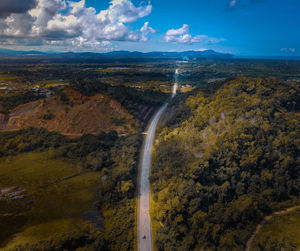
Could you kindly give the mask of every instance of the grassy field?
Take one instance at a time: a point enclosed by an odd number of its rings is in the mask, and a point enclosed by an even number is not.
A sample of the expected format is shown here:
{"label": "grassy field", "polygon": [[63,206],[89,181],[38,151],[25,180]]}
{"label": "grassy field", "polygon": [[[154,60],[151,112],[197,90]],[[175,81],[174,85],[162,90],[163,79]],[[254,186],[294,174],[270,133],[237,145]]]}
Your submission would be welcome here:
{"label": "grassy field", "polygon": [[5,74],[0,74],[0,81],[12,81],[17,79],[17,77],[13,75]]}
{"label": "grassy field", "polygon": [[68,86],[69,84],[69,83],[65,81],[55,80],[46,80],[36,85],[30,86],[33,88],[48,88],[53,87]]}
{"label": "grassy field", "polygon": [[179,89],[181,90],[180,91],[183,93],[189,92],[195,89],[195,87],[183,87]]}
{"label": "grassy field", "polygon": [[86,225],[82,218],[84,212],[95,209],[94,203],[97,195],[97,183],[99,179],[98,173],[92,172],[87,172],[74,163],[61,159],[53,159],[50,153],[46,153],[34,152],[11,157],[0,158],[0,188],[2,195],[0,193],[0,247],[12,247],[18,244],[29,243],[34,243],[40,240],[45,240],[54,234],[62,234],[83,227]]}
{"label": "grassy field", "polygon": [[287,250],[285,251],[292,250],[300,250],[300,209],[297,210],[288,214],[284,215],[279,215],[275,216],[263,227],[259,233],[255,238],[251,249],[252,251],[265,250]]}

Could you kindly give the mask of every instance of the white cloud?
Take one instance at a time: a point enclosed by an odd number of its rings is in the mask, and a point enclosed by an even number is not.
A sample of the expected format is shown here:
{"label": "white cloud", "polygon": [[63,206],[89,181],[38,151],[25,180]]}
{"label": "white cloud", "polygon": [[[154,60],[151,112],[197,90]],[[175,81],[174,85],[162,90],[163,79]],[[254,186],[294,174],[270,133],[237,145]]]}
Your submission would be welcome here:
{"label": "white cloud", "polygon": [[153,34],[157,32],[156,30],[149,26],[149,22],[145,22],[141,29],[140,30],[141,34],[140,41],[144,41],[145,42],[150,40],[150,38],[148,36],[150,33]]}
{"label": "white cloud", "polygon": [[213,43],[217,43],[224,40],[225,39],[219,39],[210,37],[206,35],[200,35],[192,36],[190,33],[189,25],[185,24],[180,28],[176,29],[171,29],[167,31],[164,37],[164,41],[169,43],[182,44],[188,44],[199,43],[199,42],[207,44]]}
{"label": "white cloud", "polygon": [[200,48],[198,49],[194,49],[194,51],[200,51],[200,52],[208,50],[207,48]]}
{"label": "white cloud", "polygon": [[98,18],[104,22],[107,21],[114,23],[118,22],[119,23],[130,23],[134,22],[138,19],[147,16],[151,13],[152,9],[152,4],[151,6],[150,2],[145,6],[135,7],[131,1],[129,0],[113,0],[110,2],[110,6],[107,10],[103,10],[97,15],[97,19]]}
{"label": "white cloud", "polygon": [[261,3],[265,1],[263,0],[230,0],[228,3],[227,9],[230,10],[238,9],[243,8],[245,8],[253,4]]}
{"label": "white cloud", "polygon": [[281,52],[288,52],[292,53],[296,52],[296,48],[281,48],[281,50],[280,48]]}
{"label": "white cloud", "polygon": [[[22,13],[18,13],[0,14],[0,37],[2,37],[0,44],[6,39],[23,39],[44,41],[45,44],[64,44],[68,43],[77,46],[106,46],[111,41],[149,41],[148,35],[155,33],[155,30],[149,26],[149,22],[145,22],[143,26],[140,30],[130,30],[128,25],[141,18],[149,15],[152,10],[152,6],[150,2],[137,7],[129,0],[111,0],[108,9],[97,12],[95,8],[91,7],[87,8],[84,0],[79,1],[51,0],[26,0],[28,8]],[[14,2],[17,0],[9,0]],[[34,6],[31,2],[35,2]]]}
{"label": "white cloud", "polygon": [[232,0],[231,2],[230,0],[229,7],[233,7],[236,6],[237,2],[237,0]]}
{"label": "white cloud", "polygon": [[175,43],[182,43],[189,44],[201,41],[199,36],[194,36],[194,37],[190,34],[189,27],[187,24],[182,24],[184,25],[180,28],[176,29],[171,29],[167,31],[164,37],[164,41],[166,42]]}
{"label": "white cloud", "polygon": [[294,48],[289,48],[289,51],[293,53],[297,50]]}

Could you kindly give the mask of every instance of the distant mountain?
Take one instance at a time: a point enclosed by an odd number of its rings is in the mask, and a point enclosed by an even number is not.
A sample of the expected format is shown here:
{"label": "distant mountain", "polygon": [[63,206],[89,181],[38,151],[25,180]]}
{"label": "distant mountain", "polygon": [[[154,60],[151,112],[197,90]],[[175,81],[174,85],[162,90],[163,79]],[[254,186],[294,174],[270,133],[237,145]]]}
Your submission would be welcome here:
{"label": "distant mountain", "polygon": [[300,56],[290,56],[286,55],[288,56],[240,56],[235,58],[248,59],[259,59],[276,60],[286,60],[290,61],[291,60],[300,61]]}
{"label": "distant mountain", "polygon": [[12,56],[29,55],[44,55],[48,53],[37,51],[18,51],[6,49],[0,48],[0,56]]}
{"label": "distant mountain", "polygon": [[196,51],[190,50],[192,51],[176,52],[161,52],[157,51],[151,52],[147,52],[145,53],[136,51],[132,52],[128,51],[115,51],[104,53],[82,52],[76,52],[52,53],[48,53],[37,51],[18,51],[6,49],[0,49],[0,56],[42,56],[60,58],[60,57],[69,58],[84,58],[82,57],[91,58],[150,58],[161,58],[181,60],[183,59],[188,60],[186,59],[209,58],[230,58],[234,57],[231,54],[227,54],[216,52],[212,50],[200,51]]}
{"label": "distant mountain", "polygon": [[230,54],[219,53],[212,50],[200,51],[196,51],[190,50],[192,51],[174,52],[161,52],[157,51],[144,53],[135,51],[134,52],[124,51],[116,51],[110,52],[103,54],[106,56],[124,57],[139,58],[144,58],[142,57],[149,58],[153,58],[151,57],[158,58],[156,57],[164,58],[168,58],[181,59],[186,58],[184,59],[190,58],[188,59],[199,58],[230,58],[233,56]]}
{"label": "distant mountain", "polygon": [[119,51],[113,51],[105,53],[83,52],[58,52],[24,51],[20,51],[0,48],[0,57],[15,57],[19,56],[23,57],[38,56],[42,56],[46,58],[71,59],[72,60],[77,58],[80,59],[89,59],[100,60],[102,59],[107,60],[107,59],[111,60],[115,58],[124,60],[125,59],[166,59],[181,60],[206,59],[228,59],[232,58],[241,59],[256,59],[279,60],[300,60],[300,56],[235,56],[231,54],[222,53],[212,50],[196,51],[192,50],[180,52],[171,52],[155,51],[151,52],[127,51],[123,50]]}

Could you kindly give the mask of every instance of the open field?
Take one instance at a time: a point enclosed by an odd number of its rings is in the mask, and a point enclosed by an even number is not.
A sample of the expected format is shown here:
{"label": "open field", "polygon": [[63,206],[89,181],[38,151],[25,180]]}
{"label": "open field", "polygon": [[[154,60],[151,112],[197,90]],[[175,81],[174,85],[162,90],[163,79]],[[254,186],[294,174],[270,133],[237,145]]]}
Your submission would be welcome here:
{"label": "open field", "polygon": [[16,76],[8,74],[0,74],[0,81],[10,81],[15,80],[18,78]]}
{"label": "open field", "polygon": [[300,208],[295,211],[284,215],[279,215],[275,216],[268,222],[263,226],[259,233],[255,238],[251,249],[252,251],[265,250],[300,250]]}
{"label": "open field", "polygon": [[75,228],[82,228],[84,223],[83,218],[83,213],[95,208],[94,203],[97,198],[97,181],[99,177],[97,173],[93,172],[89,172],[81,168],[74,163],[63,159],[52,159],[50,151],[47,153],[35,152],[2,158],[0,160],[0,189],[2,193],[0,195],[0,229],[1,227],[0,242],[1,246],[11,247],[15,245],[28,242],[31,243],[46,239],[55,234],[62,234],[71,231]]}

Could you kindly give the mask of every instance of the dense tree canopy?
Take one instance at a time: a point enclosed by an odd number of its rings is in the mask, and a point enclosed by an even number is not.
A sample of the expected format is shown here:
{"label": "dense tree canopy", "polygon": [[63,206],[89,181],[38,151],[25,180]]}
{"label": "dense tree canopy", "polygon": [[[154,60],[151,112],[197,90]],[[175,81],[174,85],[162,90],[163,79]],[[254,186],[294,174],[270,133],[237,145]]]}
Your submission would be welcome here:
{"label": "dense tree canopy", "polygon": [[265,79],[237,78],[226,83],[210,98],[204,97],[201,92],[189,97],[159,134],[155,150],[152,168],[151,181],[155,202],[153,212],[153,217],[155,222],[156,242],[157,250],[192,250],[207,249],[230,250],[242,250],[255,227],[257,223],[261,221],[264,215],[273,211],[282,202],[299,200],[300,184],[299,171],[299,120],[294,112],[299,101],[299,87],[294,84],[271,78]]}

